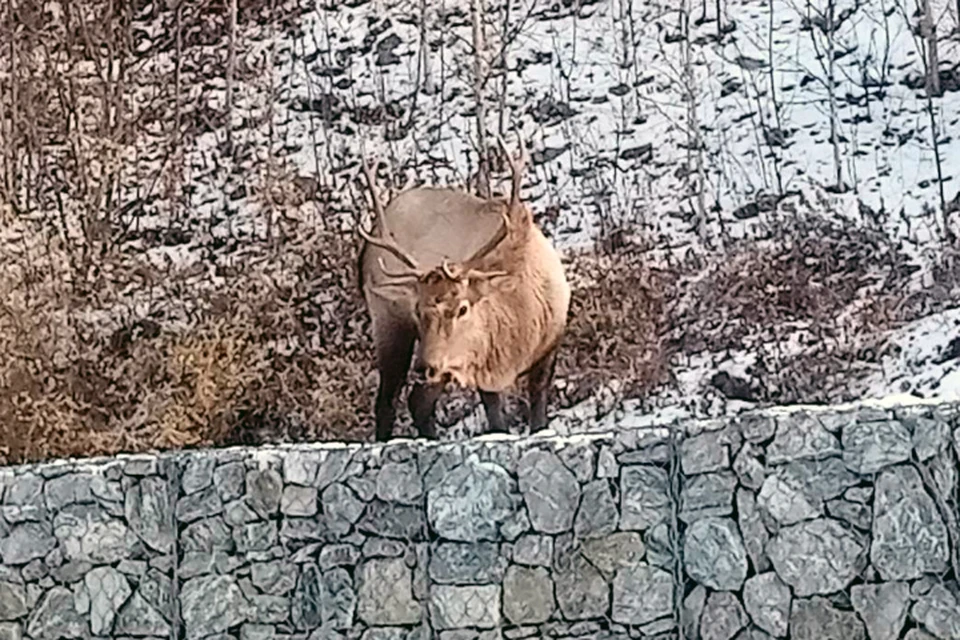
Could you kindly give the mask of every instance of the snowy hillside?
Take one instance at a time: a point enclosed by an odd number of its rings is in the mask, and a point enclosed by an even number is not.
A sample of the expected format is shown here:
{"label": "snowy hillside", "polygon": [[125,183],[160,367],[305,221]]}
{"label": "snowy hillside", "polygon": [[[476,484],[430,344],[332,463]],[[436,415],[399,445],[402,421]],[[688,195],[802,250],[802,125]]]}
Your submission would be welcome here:
{"label": "snowy hillside", "polygon": [[[530,1],[503,3],[484,0],[482,50],[475,54],[471,2],[242,0],[231,68],[228,7],[213,1],[171,5],[144,2],[115,19],[130,44],[130,58],[116,68],[102,63],[112,35],[82,39],[54,63],[40,41],[62,39],[84,10],[47,3],[42,27],[18,31],[24,69],[4,76],[5,96],[30,94],[29,82],[58,67],[64,85],[88,89],[89,99],[75,114],[36,88],[36,101],[5,117],[24,132],[3,160],[20,171],[14,206],[7,208],[1,266],[29,309],[27,263],[88,280],[79,307],[85,332],[110,336],[149,319],[160,333],[187,330],[217,295],[241,299],[227,284],[237,270],[250,275],[243,296],[265,289],[296,292],[280,298],[317,319],[294,321],[298,333],[268,336],[271,354],[320,353],[331,344],[350,344],[353,368],[324,371],[332,380],[372,371],[362,313],[346,292],[355,242],[350,234],[368,202],[356,175],[361,154],[384,161],[379,178],[395,188],[421,183],[473,184],[477,170],[476,67],[479,56],[488,148],[496,152],[491,132],[502,131],[511,145],[520,137],[533,157],[523,192],[589,292],[609,253],[663,278],[664,330],[647,329],[664,344],[642,357],[624,351],[618,361],[631,371],[659,368],[664,373],[637,388],[617,373],[590,388],[592,398],[562,411],[579,415],[639,394],[644,407],[708,415],[756,402],[823,402],[900,393],[960,398],[960,261],[947,239],[960,232],[960,40],[956,2],[933,1],[943,96],[926,99],[923,46],[916,7],[896,0],[730,1],[711,6],[638,0]],[[122,273],[153,272],[103,288],[106,266],[80,270],[71,256],[97,253],[76,249],[94,242]],[[75,122],[86,135],[36,133],[44,144],[27,145],[30,107],[39,122]],[[144,431],[153,423],[128,406],[118,424]],[[297,420],[328,420],[313,389],[311,409]],[[111,199],[91,200],[89,183],[114,187]],[[86,2],[88,25],[103,21],[101,4]],[[71,177],[71,153],[95,160]],[[556,383],[561,397],[575,385],[570,370]],[[192,440],[179,435],[148,440],[154,447]],[[368,378],[354,399],[366,407],[373,384]],[[231,75],[233,103],[226,101],[227,75]],[[297,384],[321,385],[313,373]],[[108,446],[137,446],[121,437]]]}

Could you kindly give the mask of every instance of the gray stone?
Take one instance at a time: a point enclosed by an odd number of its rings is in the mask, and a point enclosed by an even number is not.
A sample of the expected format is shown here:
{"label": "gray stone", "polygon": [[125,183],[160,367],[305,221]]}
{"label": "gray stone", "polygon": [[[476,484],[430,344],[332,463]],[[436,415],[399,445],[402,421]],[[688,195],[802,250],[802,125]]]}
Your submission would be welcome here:
{"label": "gray stone", "polygon": [[431,621],[435,630],[470,628],[493,629],[499,627],[500,619],[501,586],[497,585],[475,586],[455,586],[444,585],[431,588],[430,599]]}
{"label": "gray stone", "polygon": [[68,559],[101,564],[113,563],[132,556],[139,545],[137,537],[121,520],[110,517],[94,505],[84,504],[75,504],[63,508],[54,518],[54,534],[62,546]]}
{"label": "gray stone", "polygon": [[526,510],[522,508],[518,508],[500,525],[500,537],[507,542],[513,542],[522,535],[530,531],[531,525]]}
{"label": "gray stone", "polygon": [[604,616],[609,603],[609,587],[597,569],[578,553],[577,553],[554,569],[555,594],[560,610],[566,620],[581,620]]}
{"label": "gray stone", "polygon": [[598,456],[597,469],[597,478],[616,478],[619,474],[619,466],[612,450],[609,446],[601,446]]}
{"label": "gray stone", "polygon": [[784,465],[778,468],[777,473],[786,482],[803,491],[811,501],[819,502],[831,499],[841,495],[847,488],[852,487],[860,482],[860,478],[846,467],[842,459],[838,457],[830,457],[825,459],[813,460],[799,460]]}
{"label": "gray stone", "polygon": [[79,561],[73,560],[53,569],[51,573],[54,579],[59,582],[65,584],[71,584],[82,579],[87,572],[92,568],[92,563],[85,561]]}
{"label": "gray stone", "polygon": [[422,539],[425,531],[425,517],[423,509],[419,506],[406,505],[374,499],[367,507],[363,515],[357,524],[357,529],[365,533],[382,537],[408,540]]}
{"label": "gray stone", "polygon": [[279,473],[273,469],[249,470],[245,475],[246,500],[249,506],[264,519],[278,512],[283,484]]}
{"label": "gray stone", "polygon": [[512,560],[517,564],[533,566],[549,566],[553,555],[554,547],[553,537],[536,534],[527,534],[520,537],[514,544]]}
{"label": "gray stone", "polygon": [[365,540],[362,549],[362,555],[367,558],[374,557],[398,557],[403,555],[406,549],[406,545],[402,541],[378,538],[369,538]]}
{"label": "gray stone", "polygon": [[769,539],[769,533],[764,525],[759,512],[754,494],[746,489],[738,488],[736,495],[736,500],[738,524],[750,560],[756,572],[763,572],[770,568],[769,558],[766,554],[766,545]]}
{"label": "gray stone", "polygon": [[357,616],[369,625],[381,626],[413,624],[419,621],[421,613],[419,604],[414,600],[412,590],[412,573],[402,559],[386,559],[376,558],[364,562],[358,567],[357,578]]}
{"label": "gray stone", "polygon": [[265,551],[276,543],[278,534],[276,521],[260,521],[234,528],[233,533],[234,542],[238,553],[245,554],[255,551]]}
{"label": "gray stone", "polygon": [[205,552],[209,553],[215,550],[231,550],[233,546],[232,532],[221,517],[213,517],[197,521],[185,527],[180,537],[180,545],[185,552]]}
{"label": "gray stone", "polygon": [[124,513],[131,530],[150,548],[161,553],[168,553],[173,549],[174,536],[173,509],[167,485],[161,478],[147,477],[140,480],[126,492],[124,503]]}
{"label": "gray stone", "polygon": [[323,573],[321,581],[321,600],[323,616],[323,625],[339,629],[349,629],[353,626],[357,608],[357,595],[352,578],[346,569],[338,567]]}
{"label": "gray stone", "polygon": [[827,599],[819,596],[808,599],[795,599],[791,611],[789,628],[791,640],[824,640],[828,638],[834,638],[842,640],[866,640],[865,630],[856,613],[852,611],[844,611],[834,608]]}
{"label": "gray stone", "polygon": [[554,593],[553,583],[547,570],[541,567],[532,568],[516,566],[509,566],[503,581],[503,614],[514,625],[539,624],[547,621],[556,609],[553,593]]}
{"label": "gray stone", "polygon": [[325,451],[305,451],[293,450],[285,453],[282,464],[282,472],[284,481],[289,484],[315,488],[317,474],[324,457]]}
{"label": "gray stone", "polygon": [[851,588],[850,597],[853,607],[865,624],[868,637],[872,640],[895,640],[899,638],[906,620],[910,598],[910,586],[904,582],[888,582],[880,583],[855,585]]}
{"label": "gray stone", "polygon": [[619,520],[619,514],[607,480],[596,480],[586,484],[583,489],[581,502],[574,521],[574,532],[577,537],[583,539],[602,537],[616,531]]}
{"label": "gray stone", "polygon": [[686,638],[700,638],[700,622],[703,610],[705,606],[707,594],[706,588],[698,583],[683,600],[682,606],[680,614],[682,627]]}
{"label": "gray stone", "polygon": [[562,462],[557,455],[551,452],[536,449],[526,452],[520,459],[518,465],[519,488],[522,494],[532,526],[536,531],[546,534],[556,534],[571,530],[581,495],[580,486],[575,476]]}
{"label": "gray stone", "polygon": [[846,588],[864,567],[866,559],[864,542],[861,537],[830,517],[802,522],[782,529],[767,544],[767,552],[773,565],[781,579],[793,588],[796,595],[801,597],[817,594],[829,594]]}
{"label": "gray stone", "polygon": [[950,428],[947,422],[940,419],[932,418],[918,417],[913,420],[905,421],[912,426],[912,446],[919,460],[924,462],[935,456],[949,444],[950,436]]}
{"label": "gray stone", "polygon": [[266,624],[274,624],[287,622],[290,608],[290,601],[289,597],[270,595],[258,594],[248,595],[252,611],[248,619],[253,623]]}
{"label": "gray stone", "polygon": [[180,593],[181,615],[185,628],[187,640],[193,640],[225,631],[249,620],[253,612],[247,600],[233,576],[203,576],[186,580]]}
{"label": "gray stone", "polygon": [[317,488],[321,490],[334,482],[340,481],[346,470],[353,458],[354,452],[347,448],[341,449],[330,449],[326,451],[323,461],[317,473],[316,484]]}
{"label": "gray stone", "polygon": [[419,503],[423,490],[422,479],[414,459],[402,463],[388,462],[381,467],[376,477],[376,494],[381,500],[411,505]]}
{"label": "gray stone", "polygon": [[173,588],[172,581],[167,575],[157,568],[151,568],[140,582],[139,590],[144,599],[153,606],[167,619],[171,619],[174,611]]}
{"label": "gray stone", "polygon": [[4,501],[5,505],[24,506],[40,506],[43,501],[42,496],[44,481],[41,475],[28,471],[19,475],[12,479],[12,483],[5,492]]}
{"label": "gray stone", "polygon": [[178,522],[189,523],[200,519],[218,515],[223,512],[223,503],[215,487],[210,486],[205,489],[179,499],[176,505],[176,515]]}
{"label": "gray stone", "polygon": [[847,425],[842,431],[843,461],[850,470],[863,475],[875,474],[887,466],[908,460],[911,454],[912,446],[910,433],[901,423],[893,421],[855,423]]}
{"label": "gray stone", "polygon": [[92,476],[88,474],[70,473],[46,481],[44,488],[45,506],[52,511],[56,511],[70,504],[93,502],[92,483]]}
{"label": "gray stone", "polygon": [[874,516],[870,554],[871,563],[884,580],[906,580],[919,578],[923,573],[938,573],[946,571],[949,551],[949,540],[946,527],[932,499],[925,490],[918,472],[913,467],[898,466],[884,470],[877,480],[875,489]]}
{"label": "gray stone", "polygon": [[365,505],[348,486],[339,483],[327,486],[322,493],[322,505],[326,523],[330,530],[340,534],[346,534],[359,519],[363,513]]}
{"label": "gray stone", "polygon": [[823,504],[808,497],[801,487],[794,486],[792,482],[786,480],[779,474],[774,474],[766,478],[757,498],[757,504],[762,510],[781,525],[790,525],[805,520],[816,518],[823,514]]}
{"label": "gray stone", "polygon": [[766,471],[763,465],[758,458],[758,451],[756,446],[750,443],[746,443],[736,456],[733,464],[733,468],[741,484],[746,487],[756,490],[760,488],[766,477]]}
{"label": "gray stone", "polygon": [[730,467],[729,450],[721,441],[722,432],[714,431],[685,439],[680,444],[681,465],[685,475],[690,476],[697,474],[722,470]]}
{"label": "gray stone", "polygon": [[57,640],[61,638],[84,638],[87,634],[87,624],[83,615],[76,610],[74,594],[66,588],[59,586],[55,586],[45,593],[40,599],[27,620],[27,635],[36,640]]}
{"label": "gray stone", "polygon": [[904,638],[904,640],[939,640],[932,635],[921,629],[917,628],[909,629]]}
{"label": "gray stone", "polygon": [[15,620],[25,616],[28,612],[26,588],[21,584],[5,581],[0,581],[0,620],[4,621]]}
{"label": "gray stone", "polygon": [[738,417],[736,421],[742,435],[748,442],[755,443],[759,443],[769,439],[774,436],[777,426],[775,420],[772,416],[758,413],[747,413]]}
{"label": "gray stone", "polygon": [[841,499],[836,499],[826,503],[827,512],[830,516],[843,521],[857,528],[868,532],[872,526],[872,513],[871,508],[863,504],[848,501]]}
{"label": "gray stone", "polygon": [[674,557],[679,550],[675,551],[673,539],[670,527],[666,521],[661,522],[647,530],[644,535],[644,540],[646,548],[646,555],[649,563],[664,568],[673,568]]}
{"label": "gray stone", "polygon": [[213,485],[213,473],[216,465],[216,461],[213,457],[200,454],[191,458],[185,466],[180,481],[181,488],[185,495],[190,495]]}
{"label": "gray stone", "polygon": [[612,607],[612,619],[620,624],[642,625],[672,614],[674,602],[674,589],[672,575],[659,568],[641,562],[618,571],[612,585],[613,600]]}
{"label": "gray stone", "polygon": [[170,636],[170,625],[157,610],[137,591],[125,603],[117,614],[114,632],[114,636]]}
{"label": "gray stone", "polygon": [[639,533],[633,532],[615,532],[603,538],[586,540],[582,543],[581,552],[604,576],[608,581],[618,570],[635,565],[642,559],[645,552],[645,547]]}
{"label": "gray stone", "polygon": [[730,470],[716,473],[708,473],[684,478],[681,493],[681,510],[678,517],[688,524],[700,518],[731,515],[733,511],[734,490],[737,484],[736,476]]}
{"label": "gray stone", "polygon": [[734,595],[728,592],[713,592],[708,597],[703,611],[700,623],[702,640],[730,640],[747,625],[749,621],[743,607]]}
{"label": "gray stone", "polygon": [[744,584],[742,598],[747,611],[755,625],[775,637],[783,637],[787,634],[792,597],[789,587],[772,571],[751,576]]}
{"label": "gray stone", "polygon": [[360,552],[353,546],[348,544],[337,544],[333,545],[328,545],[322,548],[318,559],[320,568],[325,571],[332,568],[340,566],[355,566],[359,560],[360,556]]}
{"label": "gray stone", "polygon": [[23,567],[21,571],[24,580],[31,582],[39,581],[49,573],[48,568],[42,559],[35,559]]}
{"label": "gray stone", "polygon": [[461,464],[448,471],[427,493],[427,514],[431,527],[441,536],[450,540],[469,542],[498,539],[499,527],[513,515],[519,504],[511,478],[503,468],[493,463],[481,462],[476,455],[471,455]]}
{"label": "gray stone", "polygon": [[871,487],[853,487],[846,490],[843,494],[844,498],[850,501],[863,504],[867,504],[871,502],[875,488]]}
{"label": "gray stone", "polygon": [[240,640],[272,640],[276,635],[276,629],[274,625],[265,624],[248,624],[241,625],[240,634]]}
{"label": "gray stone", "polygon": [[429,575],[434,582],[442,584],[488,584],[499,583],[503,577],[506,561],[499,553],[498,544],[491,542],[463,543],[452,542],[442,542],[437,544],[430,556]]}
{"label": "gray stone", "polygon": [[767,448],[767,462],[774,465],[804,459],[820,459],[841,454],[840,444],[836,437],[817,420],[808,414],[800,414],[791,416],[777,418],[777,427],[774,439]]}
{"label": "gray stone", "polygon": [[252,582],[261,592],[273,595],[285,595],[294,588],[296,580],[296,569],[294,565],[288,562],[280,561],[253,563],[250,568]]}
{"label": "gray stone", "polygon": [[8,536],[0,540],[0,555],[5,565],[18,565],[25,564],[37,558],[42,558],[52,551],[57,545],[57,541],[51,533],[49,525],[37,522],[28,522],[13,527]]}
{"label": "gray stone", "polygon": [[735,638],[735,640],[772,640],[772,636],[758,628],[751,626],[741,631]]}
{"label": "gray stone", "polygon": [[318,513],[317,498],[317,490],[312,487],[305,487],[294,485],[287,485],[282,492],[280,510],[285,515],[300,517],[308,517],[313,516]]}
{"label": "gray stone", "polygon": [[327,539],[331,531],[327,529],[324,522],[316,518],[297,518],[288,516],[282,519],[279,534],[282,544],[288,544],[293,541],[302,542],[307,542],[318,541]]}
{"label": "gray stone", "polygon": [[323,619],[322,584],[322,574],[316,564],[310,563],[304,563],[301,569],[296,584],[292,600],[291,619],[296,629],[310,629],[322,624]]}
{"label": "gray stone", "polygon": [[240,498],[224,504],[223,521],[232,526],[237,526],[255,521],[261,518]]}
{"label": "gray stone", "polygon": [[931,633],[937,638],[950,639],[960,638],[960,603],[955,595],[941,584],[934,584],[928,593],[917,599],[910,612],[912,617],[919,622],[925,630]]}
{"label": "gray stone", "polygon": [[643,530],[651,527],[669,515],[671,507],[668,478],[666,469],[648,466],[626,466],[621,469],[620,490],[620,530]]}
{"label": "gray stone", "polygon": [[557,452],[563,462],[574,474],[580,484],[585,484],[595,479],[597,463],[597,451],[593,442],[586,441],[582,442],[567,442],[564,447]]}
{"label": "gray stone", "polygon": [[241,462],[230,462],[217,467],[214,472],[214,484],[222,501],[226,503],[239,499],[243,496],[245,481],[246,470]]}
{"label": "gray stone", "polygon": [[695,521],[684,533],[684,566],[689,576],[704,585],[718,591],[734,591],[740,589],[746,577],[748,564],[746,551],[735,522],[728,518],[706,518]]}
{"label": "gray stone", "polygon": [[22,640],[22,629],[20,623],[5,622],[0,624],[0,640]]}
{"label": "gray stone", "polygon": [[126,578],[116,569],[109,567],[96,567],[86,574],[84,582],[90,597],[90,620],[92,633],[97,636],[109,636],[112,632],[115,618],[121,607],[131,595],[131,590]]}

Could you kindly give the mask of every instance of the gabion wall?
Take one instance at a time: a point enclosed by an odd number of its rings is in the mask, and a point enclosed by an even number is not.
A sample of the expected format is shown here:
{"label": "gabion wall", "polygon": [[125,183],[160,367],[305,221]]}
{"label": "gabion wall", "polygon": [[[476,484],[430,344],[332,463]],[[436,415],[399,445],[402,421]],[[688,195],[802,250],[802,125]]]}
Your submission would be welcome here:
{"label": "gabion wall", "polygon": [[269,638],[336,639],[657,638],[841,640],[960,639],[958,584],[958,451],[960,447],[960,405],[899,407],[756,413],[730,421],[683,422],[652,430],[621,430],[566,438],[505,438],[441,444],[401,441],[382,446],[306,446],[208,451],[26,466],[3,470],[0,536],[0,640],[110,637],[265,640]]}

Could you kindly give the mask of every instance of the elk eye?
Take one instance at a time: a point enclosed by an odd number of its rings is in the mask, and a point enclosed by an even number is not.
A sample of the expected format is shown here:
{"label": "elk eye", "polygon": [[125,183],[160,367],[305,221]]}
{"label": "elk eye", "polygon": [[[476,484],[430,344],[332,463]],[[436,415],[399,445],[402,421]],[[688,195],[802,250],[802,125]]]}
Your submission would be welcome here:
{"label": "elk eye", "polygon": [[459,307],[457,314],[457,318],[462,318],[468,312],[469,306],[468,302],[463,302]]}

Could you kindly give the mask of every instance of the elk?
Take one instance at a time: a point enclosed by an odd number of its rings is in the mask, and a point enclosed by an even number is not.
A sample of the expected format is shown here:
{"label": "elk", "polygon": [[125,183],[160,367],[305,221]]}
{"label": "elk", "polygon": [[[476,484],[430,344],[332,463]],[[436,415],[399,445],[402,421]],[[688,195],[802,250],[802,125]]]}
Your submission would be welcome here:
{"label": "elk", "polygon": [[369,164],[363,160],[363,171],[373,204],[375,236],[357,226],[362,243],[358,260],[359,284],[371,318],[376,363],[380,376],[375,405],[376,441],[386,441],[392,436],[396,399],[413,363],[415,379],[407,401],[419,437],[436,439],[435,406],[444,390],[452,383],[479,391],[490,432],[507,432],[503,412],[503,394],[525,377],[531,432],[546,427],[548,392],[553,379],[556,355],[566,327],[571,294],[560,256],[533,220],[531,210],[521,201],[520,192],[526,160],[522,145],[520,158],[514,160],[501,136],[497,139],[510,167],[512,178],[510,197],[483,198],[454,188],[420,187],[402,191],[384,208],[377,195]]}

